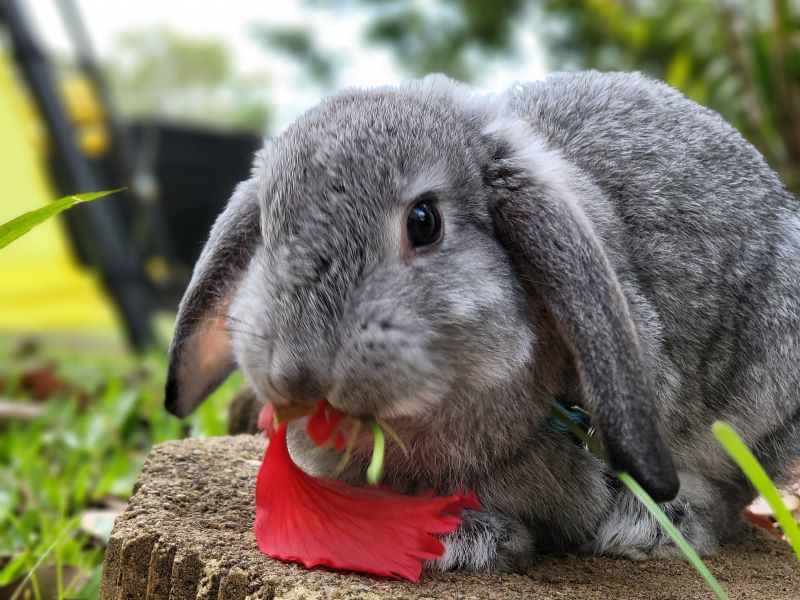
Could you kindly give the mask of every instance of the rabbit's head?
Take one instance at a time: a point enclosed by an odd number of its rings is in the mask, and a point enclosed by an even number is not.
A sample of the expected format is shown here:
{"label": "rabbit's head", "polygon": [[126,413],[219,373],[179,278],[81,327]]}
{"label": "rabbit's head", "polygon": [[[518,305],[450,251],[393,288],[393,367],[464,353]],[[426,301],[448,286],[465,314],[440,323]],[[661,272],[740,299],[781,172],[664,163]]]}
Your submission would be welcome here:
{"label": "rabbit's head", "polygon": [[238,364],[264,402],[310,404],[323,397],[346,413],[443,425],[456,437],[480,430],[477,421],[514,433],[515,442],[532,431],[530,424],[550,411],[546,403],[532,403],[526,386],[536,386],[552,338],[539,325],[547,321],[573,357],[583,389],[616,465],[631,470],[659,499],[670,495],[677,486],[669,456],[664,450],[654,424],[651,394],[641,364],[635,335],[619,285],[575,199],[553,173],[564,166],[512,120],[504,120],[499,100],[478,96],[444,78],[434,77],[402,87],[338,93],[304,115],[257,155],[251,178],[240,185],[214,227],[180,307],[170,358],[166,407],[176,415],[187,415]]}

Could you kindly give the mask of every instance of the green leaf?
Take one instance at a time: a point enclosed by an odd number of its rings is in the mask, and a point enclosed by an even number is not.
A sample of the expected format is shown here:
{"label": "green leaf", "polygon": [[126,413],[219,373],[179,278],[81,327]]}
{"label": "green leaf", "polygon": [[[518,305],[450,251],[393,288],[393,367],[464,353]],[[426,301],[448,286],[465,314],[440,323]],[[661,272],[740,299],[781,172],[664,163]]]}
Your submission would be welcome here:
{"label": "green leaf", "polygon": [[[719,600],[729,600],[728,595],[710,572],[694,549],[658,505],[630,474],[623,472],[614,472],[617,478],[645,507],[664,529],[687,560],[703,578],[708,586],[715,594]],[[609,459],[605,449],[600,446],[595,439],[573,422],[564,408],[558,404],[554,404],[552,408],[552,415],[565,425],[569,431],[584,443],[590,451],[609,464]]]}
{"label": "green leaf", "polygon": [[28,232],[37,225],[79,203],[88,202],[117,192],[124,188],[72,195],[64,197],[38,209],[26,213],[0,226],[0,250]]}
{"label": "green leaf", "polygon": [[366,421],[372,432],[374,438],[372,459],[366,473],[367,481],[370,485],[378,485],[383,475],[385,451],[385,436],[380,426],[374,418],[369,418]]}
{"label": "green leaf", "polygon": [[675,88],[682,89],[686,87],[690,79],[692,70],[692,55],[685,51],[681,51],[674,55],[666,66],[666,69],[664,78],[667,83]]}
{"label": "green leaf", "polygon": [[729,455],[738,465],[758,492],[762,495],[771,508],[774,516],[790,543],[796,555],[800,560],[800,527],[784,503],[778,490],[756,458],[733,428],[725,422],[717,421],[712,425],[712,430],[718,441]]}
{"label": "green leaf", "polygon": [[28,554],[23,552],[14,556],[3,569],[0,569],[0,586],[4,586],[9,585],[12,581],[25,573],[29,570],[29,563],[33,562],[33,558]]}

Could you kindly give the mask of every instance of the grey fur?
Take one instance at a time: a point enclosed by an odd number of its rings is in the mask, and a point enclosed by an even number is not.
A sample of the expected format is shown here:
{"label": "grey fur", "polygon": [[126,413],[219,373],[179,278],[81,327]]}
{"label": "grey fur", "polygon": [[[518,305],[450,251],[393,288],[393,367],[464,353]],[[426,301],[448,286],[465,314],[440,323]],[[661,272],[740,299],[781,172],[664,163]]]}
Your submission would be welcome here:
{"label": "grey fur", "polygon": [[[486,511],[467,514],[464,527],[446,539],[447,552],[433,568],[521,568],[534,550],[566,548],[636,557],[673,555],[675,549],[645,511],[614,483],[601,461],[546,424],[556,394],[591,410],[616,466],[630,469],[664,505],[698,550],[708,554],[737,527],[741,510],[755,495],[708,433],[714,419],[729,420],[777,478],[800,444],[800,206],[752,146],[718,116],[666,86],[632,73],[555,74],[542,82],[517,86],[498,96],[481,95],[439,76],[395,88],[345,91],[326,99],[275,139],[214,230],[181,309],[172,350],[168,404],[191,408],[199,399],[180,397],[194,357],[204,355],[195,335],[223,310],[232,342],[231,354],[264,401],[310,403],[325,394],[334,406],[355,414],[376,414],[391,422],[409,446],[410,459],[389,445],[386,481],[406,492],[432,486],[443,494],[462,486],[476,491]],[[440,246],[411,254],[403,240],[406,210],[423,191],[436,194],[446,227]],[[295,430],[289,442],[296,460],[316,473],[326,473],[333,462]],[[366,442],[341,478],[359,483],[368,449]],[[262,236],[250,236],[257,214],[236,207],[260,202]],[[196,389],[211,389],[216,379],[211,377]]]}

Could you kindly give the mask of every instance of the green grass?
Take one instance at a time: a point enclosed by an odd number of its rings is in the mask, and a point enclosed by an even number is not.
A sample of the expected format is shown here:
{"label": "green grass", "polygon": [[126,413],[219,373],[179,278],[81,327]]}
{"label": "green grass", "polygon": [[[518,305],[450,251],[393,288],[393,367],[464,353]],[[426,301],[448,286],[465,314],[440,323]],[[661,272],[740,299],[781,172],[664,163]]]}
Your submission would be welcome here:
{"label": "green grass", "polygon": [[712,427],[713,432],[719,442],[744,473],[754,487],[767,502],[772,510],[774,516],[790,543],[799,561],[800,559],[800,527],[782,500],[781,496],[776,487],[758,461],[736,432],[729,424],[717,421]]}
{"label": "green grass", "polygon": [[[696,570],[719,600],[728,600],[728,595],[713,575],[708,569],[698,554],[658,505],[630,474],[620,471],[614,473],[618,479],[645,507],[670,537],[687,560]],[[558,404],[553,404],[553,416],[563,424],[595,454],[609,464],[609,458],[604,448],[571,420],[569,414]]]}
{"label": "green grass", "polygon": [[191,417],[182,421],[167,414],[162,407],[166,352],[158,352],[139,358],[120,352],[96,351],[44,350],[38,355],[23,359],[12,358],[9,340],[3,340],[5,347],[0,346],[0,379],[6,380],[6,388],[0,396],[31,403],[19,389],[19,377],[30,365],[49,360],[56,362],[58,376],[70,386],[86,391],[84,400],[76,393],[55,396],[42,403],[42,414],[30,421],[0,422],[0,514],[0,587],[28,573],[34,590],[39,588],[38,572],[45,566],[55,566],[57,575],[70,566],[89,576],[89,581],[78,590],[62,576],[57,597],[97,598],[105,540],[93,539],[79,528],[80,517],[86,509],[99,506],[108,498],[127,499],[144,460],[151,446],[162,441],[190,436],[225,435],[227,401],[241,384],[241,376],[234,376]]}
{"label": "green grass", "polygon": [[[36,599],[44,596],[39,574],[46,568],[56,571],[59,598],[96,598],[98,594],[105,540],[94,539],[80,529],[80,518],[85,510],[102,505],[109,497],[126,501],[151,445],[162,441],[190,436],[224,435],[226,431],[226,409],[229,399],[241,385],[242,377],[236,374],[191,417],[182,421],[169,416],[162,407],[166,352],[161,350],[138,358],[121,351],[87,345],[76,350],[75,344],[48,344],[38,353],[23,359],[12,356],[13,340],[0,338],[0,378],[6,385],[0,396],[33,403],[20,389],[19,374],[44,361],[54,361],[59,378],[85,395],[66,393],[41,403],[42,413],[31,421],[0,422],[0,482],[0,493],[0,587],[27,575]],[[765,473],[731,429],[724,424],[715,424],[714,433],[772,507],[782,527],[800,558],[800,532]],[[619,480],[647,507],[720,600],[728,596],[671,521],[627,473],[617,473]],[[602,458],[607,458],[602,448],[558,411],[555,415]],[[84,575],[80,587],[66,575],[77,571]]]}
{"label": "green grass", "polygon": [[708,569],[700,557],[678,529],[644,489],[638,483],[631,475],[625,472],[619,472],[615,474],[620,482],[641,502],[667,533],[687,560],[704,580],[708,586],[720,600],[728,600],[728,595]]}
{"label": "green grass", "polygon": [[[800,528],[789,510],[784,504],[776,487],[755,457],[732,427],[726,423],[718,421],[712,425],[712,431],[722,447],[740,468],[752,485],[767,501],[799,560],[800,560]],[[728,600],[727,594],[682,534],[638,482],[626,472],[614,472],[617,478],[645,507],[663,528],[687,560],[703,578],[711,591],[721,600]],[[595,454],[610,465],[608,454],[595,440],[573,422],[568,413],[559,404],[554,404],[552,414]]]}

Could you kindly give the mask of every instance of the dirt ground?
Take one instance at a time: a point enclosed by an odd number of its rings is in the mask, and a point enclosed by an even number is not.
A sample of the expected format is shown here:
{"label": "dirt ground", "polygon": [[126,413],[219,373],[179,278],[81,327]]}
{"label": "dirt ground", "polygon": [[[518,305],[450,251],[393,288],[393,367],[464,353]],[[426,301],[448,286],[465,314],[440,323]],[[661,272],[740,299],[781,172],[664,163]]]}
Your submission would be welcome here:
{"label": "dirt ground", "polygon": [[[145,465],[127,511],[117,520],[106,555],[101,598],[262,599],[331,599],[434,598],[491,599],[532,598],[542,599],[687,600],[714,597],[698,576],[684,561],[632,561],[589,556],[540,556],[525,575],[449,573],[426,573],[418,585],[317,569],[312,570],[271,560],[258,550],[252,531],[254,482],[266,442],[260,436],[239,436],[165,443],[155,448]],[[706,562],[732,599],[800,599],[800,569],[787,544],[754,529],[724,547],[720,555]]]}

